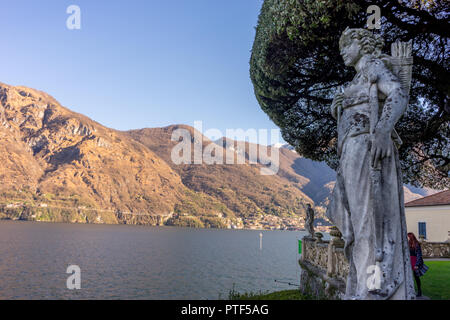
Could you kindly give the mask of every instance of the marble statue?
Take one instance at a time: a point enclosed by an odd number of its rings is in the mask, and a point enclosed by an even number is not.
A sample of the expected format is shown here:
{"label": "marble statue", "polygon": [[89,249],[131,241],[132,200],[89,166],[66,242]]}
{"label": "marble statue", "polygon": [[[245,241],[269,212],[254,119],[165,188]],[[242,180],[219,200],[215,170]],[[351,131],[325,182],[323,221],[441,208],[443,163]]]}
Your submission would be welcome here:
{"label": "marble statue", "polygon": [[309,203],[307,204],[306,217],[305,224],[307,232],[309,233],[308,237],[313,238],[314,238],[314,211]]}
{"label": "marble statue", "polygon": [[337,120],[338,132],[337,152],[340,158],[337,179],[326,215],[341,230],[345,243],[344,251],[350,265],[346,288],[345,299],[365,299],[369,300],[390,299],[414,299],[414,288],[407,241],[402,176],[398,155],[397,146],[401,141],[394,128],[396,123],[406,110],[408,104],[412,62],[411,51],[411,43],[396,42],[392,46],[392,56],[381,53],[385,41],[366,29],[345,29],[339,41],[340,52],[346,66],[355,68],[356,74],[352,81],[343,87],[342,92],[336,93],[331,106],[331,114]]}

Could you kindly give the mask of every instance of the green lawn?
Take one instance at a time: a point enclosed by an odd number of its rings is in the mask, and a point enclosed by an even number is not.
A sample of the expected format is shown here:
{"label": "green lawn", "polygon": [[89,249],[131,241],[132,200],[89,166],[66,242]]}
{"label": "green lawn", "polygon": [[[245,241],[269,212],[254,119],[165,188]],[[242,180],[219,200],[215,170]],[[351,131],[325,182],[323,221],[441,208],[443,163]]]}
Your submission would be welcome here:
{"label": "green lawn", "polygon": [[425,275],[421,277],[422,289],[423,295],[427,296],[433,300],[450,300],[450,261],[429,261],[425,260],[425,264],[430,268]]}
{"label": "green lawn", "polygon": [[[429,261],[425,260],[425,264],[430,268],[425,275],[421,277],[422,289],[423,295],[435,300],[450,300],[450,261]],[[299,290],[287,290],[274,292],[258,293],[248,293],[240,294],[233,290],[229,294],[229,300],[306,300],[311,298],[301,295]]]}

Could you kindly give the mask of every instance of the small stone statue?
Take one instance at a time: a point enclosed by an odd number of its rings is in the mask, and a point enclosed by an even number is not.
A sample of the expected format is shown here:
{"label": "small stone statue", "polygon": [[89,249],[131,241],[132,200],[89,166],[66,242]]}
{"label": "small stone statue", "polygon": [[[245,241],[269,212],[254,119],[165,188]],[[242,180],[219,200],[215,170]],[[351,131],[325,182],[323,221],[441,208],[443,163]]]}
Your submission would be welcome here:
{"label": "small stone statue", "polygon": [[309,203],[307,205],[306,216],[305,225],[307,230],[309,234],[308,237],[313,238],[315,233],[314,230],[314,211]]}

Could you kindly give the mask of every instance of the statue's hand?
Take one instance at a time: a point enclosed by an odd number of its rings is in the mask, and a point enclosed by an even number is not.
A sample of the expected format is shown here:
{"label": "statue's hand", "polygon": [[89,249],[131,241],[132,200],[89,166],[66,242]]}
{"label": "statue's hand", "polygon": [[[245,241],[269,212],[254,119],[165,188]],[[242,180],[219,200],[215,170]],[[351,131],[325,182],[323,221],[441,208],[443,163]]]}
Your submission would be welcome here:
{"label": "statue's hand", "polygon": [[392,144],[391,137],[390,133],[380,132],[376,132],[372,135],[371,156],[371,164],[373,168],[379,168],[380,163],[383,158],[391,156],[392,148]]}
{"label": "statue's hand", "polygon": [[342,93],[337,93],[334,97],[334,98],[331,105],[331,115],[332,115],[334,119],[338,119],[338,114],[342,108],[342,104],[344,99],[344,94]]}

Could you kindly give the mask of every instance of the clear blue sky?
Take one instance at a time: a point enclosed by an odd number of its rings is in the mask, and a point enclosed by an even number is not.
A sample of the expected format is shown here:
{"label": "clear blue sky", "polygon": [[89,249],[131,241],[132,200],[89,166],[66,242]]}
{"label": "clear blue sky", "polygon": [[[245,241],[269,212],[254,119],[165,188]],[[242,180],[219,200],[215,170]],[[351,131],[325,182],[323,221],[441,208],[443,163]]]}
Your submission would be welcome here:
{"label": "clear blue sky", "polygon": [[[225,128],[262,128],[271,129],[276,127],[260,108],[254,96],[249,73],[249,60],[258,16],[262,0],[99,0],[16,0],[4,2],[0,5],[0,28],[2,32],[0,54],[0,81],[11,85],[23,85],[44,91],[52,95],[63,105],[77,112],[84,114],[109,127],[124,130],[147,127],[156,127],[179,123],[193,125],[194,120],[202,120],[204,129],[217,128],[225,132]],[[67,7],[76,3],[81,9],[81,30],[70,30],[66,29]]]}

